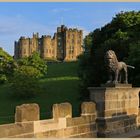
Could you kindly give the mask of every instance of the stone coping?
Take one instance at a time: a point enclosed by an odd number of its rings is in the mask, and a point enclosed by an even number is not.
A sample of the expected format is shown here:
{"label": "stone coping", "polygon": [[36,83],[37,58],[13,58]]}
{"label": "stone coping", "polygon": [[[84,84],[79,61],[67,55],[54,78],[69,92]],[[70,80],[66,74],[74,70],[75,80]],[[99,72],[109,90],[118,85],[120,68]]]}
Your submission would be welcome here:
{"label": "stone coping", "polygon": [[88,90],[105,90],[109,89],[113,90],[118,89],[116,90],[121,89],[130,89],[128,90],[133,89],[139,89],[140,91],[140,87],[88,87]]}
{"label": "stone coping", "polygon": [[118,84],[111,83],[107,83],[105,84],[101,84],[101,87],[109,87],[122,88],[132,88],[132,84],[126,84],[116,83]]}

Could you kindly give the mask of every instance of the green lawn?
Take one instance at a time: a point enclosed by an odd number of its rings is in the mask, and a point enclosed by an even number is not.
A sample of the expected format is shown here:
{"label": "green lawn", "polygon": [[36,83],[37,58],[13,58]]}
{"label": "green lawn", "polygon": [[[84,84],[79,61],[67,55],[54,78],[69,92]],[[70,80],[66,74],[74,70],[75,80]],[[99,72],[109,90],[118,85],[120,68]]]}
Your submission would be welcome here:
{"label": "green lawn", "polygon": [[67,62],[63,63],[60,63],[48,64],[48,73],[46,78],[40,80],[40,83],[41,85],[44,90],[44,92],[32,99],[28,100],[20,100],[12,99],[10,95],[11,95],[10,90],[10,85],[4,85],[0,86],[0,124],[12,122],[14,122],[14,118],[15,108],[16,106],[25,103],[38,103],[40,107],[41,113],[41,119],[50,118],[52,117],[52,105],[56,103],[69,102],[72,104],[73,110],[73,116],[79,116],[79,113],[80,109],[79,109],[81,102],[79,99],[80,96],[78,92],[78,88],[79,80],[77,76],[77,63],[75,62]]}

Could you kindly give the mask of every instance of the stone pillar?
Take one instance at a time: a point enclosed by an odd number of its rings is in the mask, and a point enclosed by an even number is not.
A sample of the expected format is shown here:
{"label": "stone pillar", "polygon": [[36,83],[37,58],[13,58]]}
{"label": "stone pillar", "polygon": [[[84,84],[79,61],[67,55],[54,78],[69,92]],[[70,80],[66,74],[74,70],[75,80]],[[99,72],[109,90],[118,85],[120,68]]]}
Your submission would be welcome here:
{"label": "stone pillar", "polygon": [[71,118],[72,116],[72,107],[70,103],[63,103],[59,104],[54,104],[53,107],[53,117],[54,119],[63,118]]}
{"label": "stone pillar", "polygon": [[96,104],[93,102],[83,102],[81,105],[81,112],[82,112],[81,116],[90,115],[92,115],[96,113]]}
{"label": "stone pillar", "polygon": [[137,118],[139,110],[139,94],[140,88],[132,88],[132,85],[130,84],[117,84],[113,85],[108,85],[100,87],[90,87],[88,88],[90,92],[90,99],[96,103],[97,117],[96,124],[97,122],[98,131],[97,133],[98,137],[110,137],[114,135],[124,133],[136,128],[137,126]]}
{"label": "stone pillar", "polygon": [[15,122],[23,122],[32,121],[36,121],[40,119],[40,112],[38,104],[33,103],[31,104],[24,104],[16,107],[15,120]]}

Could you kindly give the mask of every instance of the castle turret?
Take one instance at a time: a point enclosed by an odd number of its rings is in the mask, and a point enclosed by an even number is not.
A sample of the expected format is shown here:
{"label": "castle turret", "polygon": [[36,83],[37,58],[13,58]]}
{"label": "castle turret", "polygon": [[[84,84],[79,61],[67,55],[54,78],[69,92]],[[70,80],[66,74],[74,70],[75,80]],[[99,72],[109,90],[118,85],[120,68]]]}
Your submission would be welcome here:
{"label": "castle turret", "polygon": [[42,58],[47,59],[57,59],[63,61],[67,61],[76,60],[78,55],[82,53],[83,51],[82,46],[83,34],[82,30],[78,30],[77,28],[72,29],[72,28],[67,29],[69,28],[65,27],[67,26],[61,25],[61,27],[57,27],[57,31],[54,35],[52,39],[51,36],[46,36],[46,35],[39,38],[39,33],[33,33],[33,34],[32,38],[30,38],[20,37],[19,41],[15,42],[15,57],[16,59],[19,58],[27,57],[33,54],[33,52],[38,52],[41,56]]}

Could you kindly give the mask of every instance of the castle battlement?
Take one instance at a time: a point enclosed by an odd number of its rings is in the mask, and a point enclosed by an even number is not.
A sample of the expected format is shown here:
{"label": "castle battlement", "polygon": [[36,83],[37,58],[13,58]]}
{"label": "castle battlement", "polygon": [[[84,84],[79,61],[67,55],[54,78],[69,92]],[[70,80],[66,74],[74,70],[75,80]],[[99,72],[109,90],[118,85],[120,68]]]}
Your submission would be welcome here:
{"label": "castle battlement", "polygon": [[[53,34],[55,35],[52,37],[49,35],[42,35],[40,39],[39,34],[40,33],[33,33],[33,37],[31,38],[27,38],[23,36],[21,36],[19,40],[15,42],[15,49],[14,58],[17,59],[30,56],[34,51],[38,52],[39,50],[40,56],[44,59],[49,59],[47,58],[54,59],[64,61],[71,61],[76,60],[78,55],[80,55],[83,51],[82,44],[83,38],[83,34],[82,30],[78,30],[77,28],[70,28],[68,29],[65,25],[61,25],[61,27],[57,27],[57,32]],[[74,48],[72,52],[71,49],[71,48]]]}
{"label": "castle battlement", "polygon": [[52,113],[53,115],[51,119],[40,120],[40,110],[39,105],[35,103],[29,104],[24,104],[16,107],[15,119],[15,123],[0,125],[0,138],[47,138],[51,137],[55,138],[86,137],[96,137],[96,123],[95,125],[96,119],[96,111],[95,104],[92,102],[83,102],[81,106],[81,115],[78,117],[72,117],[72,106],[70,103],[66,102],[67,103],[55,104],[53,105],[52,109]]}

